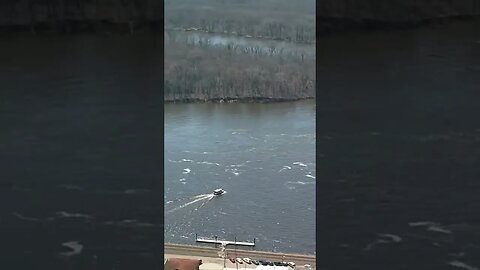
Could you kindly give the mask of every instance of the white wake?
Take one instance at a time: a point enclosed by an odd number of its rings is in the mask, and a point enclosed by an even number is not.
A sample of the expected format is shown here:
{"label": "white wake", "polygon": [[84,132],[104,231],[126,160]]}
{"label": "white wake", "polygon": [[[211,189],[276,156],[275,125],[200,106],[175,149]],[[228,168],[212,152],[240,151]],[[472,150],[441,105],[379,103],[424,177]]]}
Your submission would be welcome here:
{"label": "white wake", "polygon": [[214,198],[215,195],[211,194],[213,193],[209,193],[207,194],[203,194],[197,195],[192,197],[190,201],[172,209],[166,212],[169,213],[170,213],[178,210],[193,204],[199,202],[203,201],[203,203],[199,206],[201,207],[208,201],[209,201]]}

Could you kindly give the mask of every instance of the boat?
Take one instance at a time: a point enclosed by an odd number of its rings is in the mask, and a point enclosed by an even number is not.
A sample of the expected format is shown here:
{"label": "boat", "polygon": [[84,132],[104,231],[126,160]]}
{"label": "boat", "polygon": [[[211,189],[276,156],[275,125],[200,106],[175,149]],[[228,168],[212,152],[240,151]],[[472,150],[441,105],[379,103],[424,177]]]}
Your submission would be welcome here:
{"label": "boat", "polygon": [[220,188],[221,189],[216,189],[213,191],[213,195],[217,195],[215,196],[220,195],[221,195],[225,193],[225,190],[224,190]]}

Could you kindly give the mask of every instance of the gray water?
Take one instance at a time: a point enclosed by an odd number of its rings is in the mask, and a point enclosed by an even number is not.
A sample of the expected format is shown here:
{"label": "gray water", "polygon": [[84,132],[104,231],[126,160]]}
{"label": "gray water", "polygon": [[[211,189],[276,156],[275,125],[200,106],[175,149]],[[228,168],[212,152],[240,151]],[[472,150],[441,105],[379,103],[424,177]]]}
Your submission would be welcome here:
{"label": "gray water", "polygon": [[401,31],[348,34],[319,39],[320,48],[317,83],[317,140],[317,203],[317,250],[321,269],[479,269],[480,263],[480,121],[480,24],[470,22],[459,22],[451,24],[427,26],[423,28]]}
{"label": "gray water", "polygon": [[[2,269],[96,269],[160,268],[159,239],[164,232],[162,226],[162,195],[166,203],[166,240],[193,244],[192,232],[207,237],[215,234],[231,239],[235,234],[241,241],[257,236],[259,248],[311,252],[315,245],[313,233],[318,232],[317,253],[323,269],[447,269],[480,267],[480,180],[479,142],[480,28],[478,24],[459,23],[399,32],[334,36],[319,40],[320,52],[317,102],[318,114],[308,102],[261,105],[223,104],[166,105],[165,150],[165,188],[171,187],[164,196],[160,191],[162,175],[160,170],[161,106],[161,48],[154,40],[123,37],[2,38],[0,42],[1,122],[0,143],[0,248]],[[227,190],[225,196],[170,211],[217,187]],[[78,240],[83,246],[82,255],[72,260],[58,257],[58,253],[68,251],[61,243]],[[316,177],[318,208],[312,212],[305,203],[314,203],[314,184],[286,184],[316,180],[305,176],[309,171]],[[306,116],[317,119],[317,170],[313,165],[313,141],[314,125]],[[261,150],[256,156],[245,151],[254,147]],[[207,170],[203,161],[219,163]],[[294,167],[294,161],[304,162],[308,167]],[[254,145],[267,137],[271,143]],[[184,168],[192,169],[188,175],[183,174]],[[183,159],[190,159],[196,162],[177,162]],[[285,165],[293,168],[278,172]],[[264,210],[261,214],[250,209]],[[315,212],[319,221],[314,223]]]}
{"label": "gray water", "polygon": [[[154,37],[90,36],[11,36],[0,38],[0,216],[0,269],[158,269],[162,234],[162,188],[161,153],[162,113],[161,73],[162,63],[160,43]],[[71,251],[61,244],[77,241],[83,248],[79,256],[63,257],[61,253]]]}
{"label": "gray water", "polygon": [[[315,101],[303,101],[273,104],[165,104],[165,242],[195,244],[195,235],[210,237],[216,236],[227,240],[252,241],[255,237],[258,250],[315,254]],[[217,188],[222,188],[228,192],[220,197],[211,198],[207,195],[199,198],[198,195],[210,193]]]}

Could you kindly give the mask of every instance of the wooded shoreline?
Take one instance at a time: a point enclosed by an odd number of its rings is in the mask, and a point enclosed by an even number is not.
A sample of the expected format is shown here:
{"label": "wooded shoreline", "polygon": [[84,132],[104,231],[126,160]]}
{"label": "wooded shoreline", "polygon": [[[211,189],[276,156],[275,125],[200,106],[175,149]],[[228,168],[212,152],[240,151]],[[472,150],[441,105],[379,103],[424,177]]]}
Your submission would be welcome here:
{"label": "wooded shoreline", "polygon": [[[320,34],[349,30],[382,29],[398,29],[415,27],[431,23],[475,18],[480,16],[480,0],[459,0],[455,1],[443,0],[422,1],[406,0],[401,1],[349,0],[326,0],[318,2],[306,0],[294,3],[286,0],[265,0],[261,1],[245,0],[240,1],[226,0],[186,0],[181,2],[169,0],[162,1],[148,0],[120,0],[100,1],[78,0],[6,0],[0,2],[0,33],[24,32],[41,33],[47,32],[62,33],[106,32],[132,33],[146,31],[158,32],[164,28],[196,28],[213,33],[235,32],[242,35],[259,36],[275,39],[310,43],[315,41],[315,33]],[[166,16],[164,20],[164,8]],[[318,24],[314,26],[316,20]]]}
{"label": "wooded shoreline", "polygon": [[164,100],[164,103],[169,104],[173,104],[177,103],[181,104],[188,103],[266,103],[270,103],[291,102],[316,99],[314,97],[298,98],[280,98],[258,97],[244,97],[242,98],[226,98],[202,99],[193,99],[189,98],[176,100],[167,100],[169,99]]}

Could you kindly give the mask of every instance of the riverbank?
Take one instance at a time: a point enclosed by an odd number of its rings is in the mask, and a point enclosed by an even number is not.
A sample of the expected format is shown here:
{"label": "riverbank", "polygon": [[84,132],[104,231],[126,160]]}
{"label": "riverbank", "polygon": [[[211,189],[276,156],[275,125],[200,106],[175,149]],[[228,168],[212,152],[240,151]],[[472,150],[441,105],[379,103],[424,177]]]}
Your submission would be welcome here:
{"label": "riverbank", "polygon": [[[237,35],[270,38],[280,40],[289,40],[304,43],[315,43],[315,32],[322,34],[350,29],[396,29],[422,25],[430,23],[472,18],[480,16],[480,0],[464,0],[450,1],[446,0],[418,1],[409,0],[401,1],[345,0],[323,0],[315,5],[315,1],[303,1],[293,4],[288,1],[247,1],[232,3],[221,1],[168,1],[164,3],[152,0],[124,1],[76,1],[44,2],[25,0],[17,1],[1,1],[0,6],[0,33],[11,32],[25,32],[40,33],[45,32],[68,33],[95,32],[112,32],[133,33],[146,30],[161,31],[165,22],[165,28],[196,29],[213,33],[233,33]],[[168,11],[167,16],[164,21],[164,8]],[[320,24],[314,25],[315,20]],[[270,8],[275,4],[275,9]]]}
{"label": "riverbank", "polygon": [[185,99],[175,100],[167,99],[169,100],[164,100],[164,103],[169,104],[181,103],[179,104],[187,103],[266,103],[294,102],[298,101],[315,99],[315,97],[295,98],[281,98],[259,97],[246,97],[242,98],[224,98],[202,99],[193,99],[189,98]]}
{"label": "riverbank", "polygon": [[[291,261],[295,262],[297,266],[302,266],[309,263],[314,269],[316,264],[316,255],[294,254],[262,251],[239,249],[235,249],[232,247],[226,248],[226,258],[233,257],[238,257],[242,258],[247,257],[251,259],[275,261]],[[211,247],[165,243],[164,246],[164,250],[165,258],[182,256],[193,257],[202,257],[206,259],[201,261],[213,260],[213,259],[219,262],[223,265],[223,260],[220,247],[216,248]],[[245,264],[242,268],[246,266]]]}

